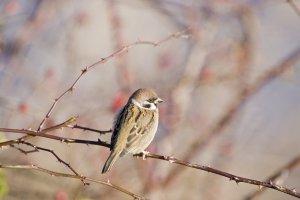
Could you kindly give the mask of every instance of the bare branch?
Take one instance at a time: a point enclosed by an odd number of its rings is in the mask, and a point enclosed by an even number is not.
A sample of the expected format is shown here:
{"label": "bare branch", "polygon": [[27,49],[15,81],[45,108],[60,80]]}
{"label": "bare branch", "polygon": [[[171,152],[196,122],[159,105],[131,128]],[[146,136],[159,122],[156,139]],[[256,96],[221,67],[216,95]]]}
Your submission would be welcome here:
{"label": "bare branch", "polygon": [[111,183],[110,183],[109,179],[108,181],[102,181],[95,179],[87,177],[64,173],[52,171],[38,166],[36,165],[6,165],[0,164],[0,168],[11,169],[27,169],[39,171],[50,175],[53,176],[70,178],[77,179],[81,180],[82,179],[88,182],[91,182],[100,184],[108,186],[114,189],[130,196],[134,198],[135,199],[141,200],[145,200],[146,198],[143,197],[133,193],[127,190],[126,189]]}
{"label": "bare branch", "polygon": [[[279,169],[272,175],[266,179],[265,178],[265,182],[274,182],[276,183],[282,176],[284,174],[287,172],[288,173],[293,170],[293,169],[299,165],[300,165],[300,154],[299,156],[295,158],[287,164],[281,168]],[[251,200],[255,198],[255,197],[259,195],[263,192],[264,192],[266,188],[264,187],[259,190],[248,195],[245,199],[246,200]]]}
{"label": "bare branch", "polygon": [[[19,141],[24,141],[29,139],[37,135],[37,131],[36,131],[29,129],[28,130],[22,129],[14,129],[4,128],[0,128],[0,132],[13,132],[18,133],[27,134],[27,135],[20,138],[14,140],[10,140],[5,142],[1,142],[0,144],[0,148],[1,146],[5,146],[13,144],[18,144],[21,142]],[[71,117],[71,118],[64,122],[60,124],[56,125],[53,126],[43,130],[42,133],[42,134],[45,133],[62,128],[67,127],[71,124],[76,121],[77,118],[75,117]]]}
{"label": "bare branch", "polygon": [[76,124],[77,125],[69,125],[67,126],[73,129],[80,129],[85,131],[89,131],[99,133],[101,135],[103,135],[107,133],[111,133],[112,131],[112,129],[103,131],[104,130],[99,130],[87,127],[81,126],[80,126]]}
{"label": "bare branch", "polygon": [[112,58],[123,54],[126,53],[132,48],[136,46],[143,45],[148,45],[156,47],[157,46],[174,38],[189,38],[187,37],[189,30],[190,29],[184,29],[186,30],[176,32],[176,33],[171,34],[160,40],[156,42],[139,40],[131,44],[127,45],[124,46],[106,57],[101,58],[100,60],[82,69],[80,74],[76,79],[71,86],[55,99],[53,103],[43,119],[42,120],[39,125],[37,132],[41,131],[43,126],[46,121],[50,116],[57,104],[65,95],[69,93],[75,89],[75,87],[84,74],[86,74],[89,70],[93,68],[99,64],[103,64],[110,60]]}
{"label": "bare branch", "polygon": [[[254,84],[244,88],[239,95],[238,101],[234,102],[233,103],[228,110],[215,124],[215,126],[209,129],[205,132],[201,134],[201,140],[194,140],[189,146],[189,148],[184,155],[183,160],[189,160],[214,139],[217,135],[221,134],[223,129],[227,126],[242,107],[245,103],[248,98],[252,96],[259,91],[266,85],[284,72],[292,67],[300,58],[300,48],[299,48],[290,55],[279,64],[273,67],[258,79]],[[178,167],[175,167],[170,171],[168,175],[164,180],[162,184],[164,187],[170,184],[174,178],[176,178],[183,170]]]}
{"label": "bare branch", "polygon": [[71,118],[64,122],[60,124],[56,125],[53,126],[42,130],[42,132],[48,132],[62,128],[67,127],[73,123],[77,120],[77,117],[71,117]]}
{"label": "bare branch", "polygon": [[[78,139],[66,138],[58,136],[52,135],[47,134],[47,132],[51,132],[51,131],[66,127],[68,127],[77,119],[73,117],[68,120],[67,121],[62,123],[40,131],[39,132],[34,130],[17,129],[5,128],[0,128],[0,132],[13,133],[17,133],[26,134],[26,136],[13,140],[5,141],[7,142],[2,142],[0,143],[0,147],[14,144],[18,144],[22,143],[26,140],[31,138],[35,136],[37,136],[51,139],[56,140],[67,143],[74,143],[85,144],[89,145],[89,144],[101,146],[110,147],[110,146],[111,145],[106,142],[104,142],[99,139],[96,141],[82,140]],[[101,132],[99,130],[95,132]],[[95,129],[91,129],[90,131],[94,130]]]}
{"label": "bare branch", "polygon": [[278,185],[271,181],[265,182],[252,179],[246,178],[225,172],[214,168],[197,164],[193,164],[188,162],[177,159],[171,156],[166,156],[154,154],[145,154],[141,153],[134,156],[136,156],[150,158],[162,160],[184,166],[205,171],[211,173],[219,175],[225,177],[229,178],[230,181],[234,181],[237,183],[243,182],[244,183],[255,185],[262,187],[266,187],[272,189],[288,194],[295,197],[300,198],[300,193],[296,192],[296,190],[294,189],[289,189],[280,185]]}
{"label": "bare branch", "polygon": [[[177,159],[171,156],[166,156],[154,154],[149,154],[151,153],[144,155],[142,152],[141,154],[134,155],[136,156],[150,158],[162,160],[188,167],[198,169],[212,173],[229,178],[231,180],[233,180],[238,183],[240,182],[249,183],[247,184],[257,185],[261,187],[265,187],[273,189],[293,196],[300,198],[300,193],[296,192],[295,189],[289,189],[280,185],[276,184],[270,180],[271,181],[266,181],[264,182],[246,178],[239,176],[238,176],[222,171],[206,166],[191,163]],[[82,140],[73,139],[65,138],[61,138],[61,137],[44,134],[43,132],[39,132],[39,133],[34,132],[31,134],[37,134],[34,136],[39,136],[44,137],[46,136],[51,139],[55,139],[60,138],[58,139],[67,143],[77,143],[97,145],[108,147],[110,147],[110,144],[106,143],[103,146],[101,142]],[[62,163],[63,163],[68,167],[75,173],[76,177],[81,177],[83,181],[84,180],[88,180],[85,177],[81,176],[71,168],[71,166],[63,161]],[[53,151],[40,147],[45,151],[47,151],[51,153],[61,162],[62,161]],[[14,129],[12,130],[23,132],[21,133],[29,134],[25,131],[31,131],[27,130],[23,130]],[[23,141],[19,141],[19,143],[27,144],[27,145],[31,146],[35,146],[31,144]],[[295,162],[290,165],[295,166]]]}
{"label": "bare branch", "polygon": [[15,144],[10,144],[9,146],[17,150],[26,155],[29,154],[34,153],[39,151],[36,149],[29,150],[25,150],[21,148],[14,145]]}
{"label": "bare branch", "polygon": [[[33,150],[29,151],[25,151],[22,149],[13,145],[9,145],[17,149],[23,153],[26,154],[38,152],[39,150],[48,152],[52,154],[59,162],[63,164],[72,171],[75,175],[80,176],[81,176],[80,174],[76,172],[74,168],[68,163],[66,162],[57,155],[54,151],[54,150],[49,149],[37,146],[32,144],[28,142],[22,141],[21,144],[24,144],[33,148]],[[81,179],[84,185],[88,185],[89,184],[85,182],[84,179]]]}
{"label": "bare branch", "polygon": [[[18,133],[25,134],[32,136],[35,136],[47,138],[60,141],[66,143],[74,143],[90,145],[95,145],[107,147],[111,147],[109,146],[111,145],[106,142],[104,142],[99,139],[96,141],[85,140],[68,138],[52,135],[50,135],[43,131],[38,132],[30,130],[16,129],[4,128],[0,128],[0,132]],[[3,146],[7,146],[7,145],[23,143],[24,140],[21,138],[25,138],[27,136],[14,140],[12,140],[0,143],[0,147]]]}

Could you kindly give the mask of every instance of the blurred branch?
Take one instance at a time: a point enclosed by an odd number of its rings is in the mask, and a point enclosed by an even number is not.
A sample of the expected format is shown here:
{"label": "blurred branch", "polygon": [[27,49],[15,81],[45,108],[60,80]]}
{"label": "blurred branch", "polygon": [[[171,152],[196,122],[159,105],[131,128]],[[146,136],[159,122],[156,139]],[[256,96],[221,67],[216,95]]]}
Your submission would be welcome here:
{"label": "blurred branch", "polygon": [[[295,158],[286,165],[279,169],[272,175],[265,180],[265,182],[283,182],[282,177],[283,174],[289,173],[295,168],[299,165],[300,165],[300,154],[299,156]],[[258,196],[259,195],[263,192],[264,192],[266,188],[264,187],[262,188],[259,189],[261,190],[257,190],[257,191],[250,194],[246,197],[245,196],[245,200],[251,200]]]}
{"label": "blurred branch", "polygon": [[300,17],[300,9],[296,2],[293,0],[286,0],[288,4],[289,4],[299,17]]}
{"label": "blurred branch", "polygon": [[229,178],[230,181],[234,181],[238,184],[240,182],[259,186],[260,188],[264,187],[276,190],[287,194],[296,197],[300,199],[300,193],[296,192],[296,190],[294,189],[289,189],[280,185],[277,184],[270,181],[265,182],[252,179],[246,178],[232,174],[213,168],[206,166],[191,163],[177,159],[171,156],[166,156],[154,154],[148,153],[150,154],[146,154],[140,153],[141,154],[137,154],[134,156],[149,158],[157,159],[166,161],[170,163],[173,163],[187,167],[201,170],[218,175]]}
{"label": "blurred branch", "polygon": [[[183,157],[183,160],[190,160],[194,156],[202,149],[206,146],[217,136],[222,133],[222,130],[233,120],[235,116],[245,103],[248,98],[252,96],[256,93],[260,91],[263,87],[276,78],[295,64],[300,58],[300,48],[299,48],[290,55],[279,64],[273,67],[262,75],[262,76],[255,81],[255,83],[241,90],[238,96],[237,101],[232,103],[232,104],[226,113],[216,122],[214,126],[209,129],[201,134],[201,139],[193,140],[195,141],[190,144],[188,149]],[[162,185],[165,186],[169,185],[179,174],[183,172],[183,170],[177,166],[170,171],[167,177],[163,181]]]}
{"label": "blurred branch", "polygon": [[[125,41],[122,30],[122,21],[117,6],[117,2],[114,0],[109,0],[111,1],[107,1],[109,18],[110,18],[111,27],[112,35],[112,40],[115,46],[115,49],[119,49],[123,47],[125,42]],[[118,80],[122,91],[127,91],[131,89],[132,88],[133,80],[132,72],[130,72],[130,69],[128,64],[128,60],[125,54],[121,55],[116,58],[118,70],[115,71],[118,73]]]}
{"label": "blurred branch", "polygon": [[[10,146],[17,149],[18,150],[23,153],[27,155],[27,154],[32,153],[39,152],[39,150],[48,152],[52,154],[60,163],[62,163],[74,173],[75,175],[83,177],[76,172],[74,168],[70,165],[71,164],[66,162],[58,156],[54,151],[54,150],[41,147],[34,145],[28,142],[22,141],[21,144],[24,144],[33,148],[33,150],[27,151],[24,150],[12,144]],[[89,184],[85,182],[84,179],[81,179],[84,185],[88,185]]]}
{"label": "blurred branch", "polygon": [[42,128],[47,119],[48,119],[56,106],[63,97],[67,94],[71,92],[75,89],[75,87],[84,74],[85,74],[90,70],[96,66],[100,64],[103,64],[110,60],[111,58],[122,55],[122,54],[126,53],[132,48],[136,46],[143,45],[148,45],[156,47],[163,43],[175,38],[189,38],[189,29],[184,29],[186,30],[176,32],[169,35],[156,42],[151,41],[139,40],[131,44],[127,45],[124,46],[106,57],[101,58],[100,60],[82,69],[80,74],[75,80],[71,86],[55,99],[53,103],[43,119],[42,120],[39,125],[37,132],[41,131]]}
{"label": "blurred branch", "polygon": [[70,178],[77,179],[81,180],[82,179],[88,182],[91,182],[100,184],[108,186],[132,197],[135,199],[142,200],[147,199],[143,197],[133,193],[121,187],[111,183],[110,183],[109,179],[108,181],[102,181],[95,179],[87,177],[64,173],[52,171],[38,166],[36,165],[6,165],[0,164],[0,168],[9,169],[27,169],[39,171],[50,175],[53,176]]}

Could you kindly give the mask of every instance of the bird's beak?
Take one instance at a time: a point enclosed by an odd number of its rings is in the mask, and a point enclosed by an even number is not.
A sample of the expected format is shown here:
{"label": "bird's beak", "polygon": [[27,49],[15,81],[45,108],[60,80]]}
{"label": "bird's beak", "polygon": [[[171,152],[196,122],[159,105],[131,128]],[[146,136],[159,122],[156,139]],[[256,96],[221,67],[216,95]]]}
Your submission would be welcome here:
{"label": "bird's beak", "polygon": [[164,101],[162,99],[158,98],[157,97],[156,103],[162,103]]}

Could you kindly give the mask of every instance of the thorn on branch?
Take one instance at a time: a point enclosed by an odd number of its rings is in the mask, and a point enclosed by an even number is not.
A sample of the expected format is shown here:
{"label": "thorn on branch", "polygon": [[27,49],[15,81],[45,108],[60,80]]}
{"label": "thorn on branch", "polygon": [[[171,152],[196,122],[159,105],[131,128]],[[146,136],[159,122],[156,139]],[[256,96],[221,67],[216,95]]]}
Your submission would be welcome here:
{"label": "thorn on branch", "polygon": [[82,74],[85,74],[88,70],[88,68],[86,67],[80,71],[82,71]]}
{"label": "thorn on branch", "polygon": [[229,180],[232,181],[232,180],[236,182],[237,185],[240,181],[241,182],[239,178],[234,176],[232,177],[230,177]]}
{"label": "thorn on branch", "polygon": [[100,60],[100,64],[101,63],[103,64],[107,62],[107,59],[105,58],[101,58]]}
{"label": "thorn on branch", "polygon": [[176,33],[171,34],[171,37],[178,38],[181,34],[178,32]]}
{"label": "thorn on branch", "polygon": [[273,180],[271,180],[270,179],[268,183],[273,186],[275,184],[271,181]]}
{"label": "thorn on branch", "polygon": [[129,51],[129,46],[125,46],[121,49],[125,49],[124,50],[127,54]]}
{"label": "thorn on branch", "polygon": [[78,175],[82,178],[80,180],[83,182],[84,186],[89,186],[91,184],[85,181],[86,177],[82,175]]}
{"label": "thorn on branch", "polygon": [[276,184],[272,185],[279,190],[282,190],[284,188],[281,186]]}

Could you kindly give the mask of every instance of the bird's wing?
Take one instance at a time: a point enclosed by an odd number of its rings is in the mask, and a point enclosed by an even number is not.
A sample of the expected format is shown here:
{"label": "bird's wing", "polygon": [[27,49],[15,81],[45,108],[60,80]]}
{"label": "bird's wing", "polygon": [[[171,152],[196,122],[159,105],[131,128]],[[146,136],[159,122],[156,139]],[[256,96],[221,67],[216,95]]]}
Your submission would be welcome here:
{"label": "bird's wing", "polygon": [[134,106],[132,104],[128,104],[124,106],[124,107],[117,116],[116,120],[115,121],[114,128],[111,140],[111,150],[113,151],[117,151],[120,153],[123,151],[126,146],[128,136],[130,131],[134,125],[134,123],[132,123],[132,119],[134,114],[132,111],[134,110],[132,110]]}
{"label": "bird's wing", "polygon": [[134,124],[129,131],[128,138],[127,136],[127,141],[124,154],[125,153],[130,152],[136,152],[136,150],[134,149],[138,148],[139,145],[141,145],[141,138],[143,138],[143,135],[148,133],[152,126],[154,122],[154,118],[156,113],[152,111],[139,108],[140,107],[135,107],[138,111],[136,115],[134,117]]}

